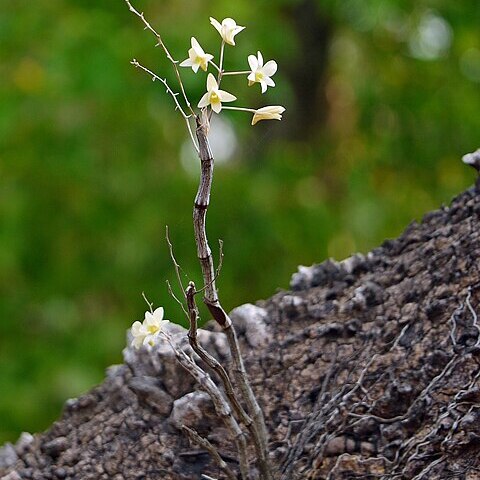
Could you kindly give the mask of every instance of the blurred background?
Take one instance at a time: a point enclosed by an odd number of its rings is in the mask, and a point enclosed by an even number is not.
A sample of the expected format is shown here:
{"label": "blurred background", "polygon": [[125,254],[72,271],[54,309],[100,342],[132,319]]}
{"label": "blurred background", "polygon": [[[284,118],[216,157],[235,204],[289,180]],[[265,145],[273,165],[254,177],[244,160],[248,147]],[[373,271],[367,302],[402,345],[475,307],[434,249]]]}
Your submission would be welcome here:
{"label": "blurred background", "polygon": [[[165,280],[174,278],[164,238],[168,224],[179,262],[191,278],[200,281],[190,214],[197,184],[198,164],[187,138],[183,122],[163,88],[128,63],[135,58],[175,85],[172,69],[152,37],[121,0],[1,0],[0,15],[0,443],[15,440],[21,431],[42,431],[59,415],[63,402],[102,381],[106,366],[121,362],[126,330],[134,320],[142,320],[145,308],[142,292],[156,305],[165,305],[168,319],[183,322],[180,310],[167,293]],[[278,61],[277,86],[262,96],[258,84],[248,89],[244,77],[225,78],[223,88],[238,95],[238,105],[256,107],[279,104],[287,107],[283,122],[263,122],[251,128],[251,114],[224,111],[213,127],[213,147],[217,160],[212,205],[208,217],[209,237],[213,247],[219,237],[224,240],[225,261],[218,287],[226,309],[271,296],[279,288],[286,288],[298,264],[310,265],[330,257],[341,259],[357,251],[366,252],[388,237],[396,237],[408,223],[446,202],[473,182],[474,174],[460,162],[461,155],[480,147],[480,3],[476,0],[234,0],[131,0],[148,16],[178,60],[186,58],[192,35],[218,60],[219,36],[207,19],[231,16],[247,29],[236,37],[238,46],[226,48],[226,68],[247,70],[246,56],[260,49],[266,58]],[[205,74],[183,69],[183,80],[194,104],[205,89]]]}

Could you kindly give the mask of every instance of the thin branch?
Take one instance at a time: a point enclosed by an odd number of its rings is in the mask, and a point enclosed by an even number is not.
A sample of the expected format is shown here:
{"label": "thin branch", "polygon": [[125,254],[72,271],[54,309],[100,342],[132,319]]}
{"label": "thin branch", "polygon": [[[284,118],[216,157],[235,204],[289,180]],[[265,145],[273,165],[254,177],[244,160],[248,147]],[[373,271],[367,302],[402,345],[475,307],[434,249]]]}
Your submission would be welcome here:
{"label": "thin branch", "polygon": [[143,292],[142,291],[142,296],[145,301],[147,304],[151,313],[153,313],[153,302],[150,302],[146,297],[145,293]]}
{"label": "thin branch", "polygon": [[[224,255],[223,250],[223,242],[220,238],[219,241],[219,263],[216,270],[215,274],[211,282],[215,282],[219,276],[220,275],[223,264]],[[195,291],[195,294],[202,293],[206,288],[211,286],[211,284],[207,285],[206,285],[200,289]]]}
{"label": "thin branch", "polygon": [[176,259],[174,253],[172,244],[169,235],[169,228],[167,224],[166,229],[166,239],[169,249],[170,256],[173,263],[178,283],[183,295],[184,295],[185,301],[187,298],[185,294],[185,288],[183,285],[181,278],[180,272],[181,268]]}
{"label": "thin branch", "polygon": [[186,293],[190,327],[188,334],[189,341],[192,348],[200,357],[218,376],[222,382],[226,395],[233,409],[240,419],[247,427],[251,431],[254,441],[257,454],[260,453],[261,445],[253,430],[252,424],[252,420],[245,411],[238,400],[230,379],[226,371],[222,365],[199,344],[197,334],[197,327],[199,315],[195,300],[195,296],[198,292],[196,291],[194,282],[190,282],[185,293]]}
{"label": "thin branch", "polygon": [[197,382],[202,390],[208,393],[214,405],[216,413],[223,422],[234,439],[239,456],[239,461],[242,480],[248,480],[248,466],[247,447],[245,437],[232,413],[231,409],[217,386],[213,381],[208,373],[198,366],[185,352],[174,345],[171,338],[168,334],[164,333],[163,334],[174,352],[178,362]]}
{"label": "thin branch", "polygon": [[186,316],[188,320],[188,313],[186,309],[185,308],[184,304],[175,294],[173,290],[169,281],[167,279],[166,281],[168,292],[173,299],[179,304],[182,309],[183,312]]}
{"label": "thin branch", "polygon": [[[183,425],[181,429],[185,432],[192,442],[209,452],[212,457],[219,467],[227,476],[231,480],[237,480],[237,477],[227,464],[222,458],[215,447],[206,439],[202,437],[193,429],[187,426]],[[210,478],[212,477],[204,476],[204,478]]]}
{"label": "thin branch", "polygon": [[161,36],[151,25],[146,19],[143,12],[142,13],[135,9],[131,4],[130,0],[125,0],[126,3],[130,11],[139,17],[145,25],[145,29],[149,30],[156,38],[158,42],[158,45],[160,45],[164,51],[168,59],[172,64],[174,68],[176,76],[180,86],[184,100],[193,117],[197,116],[192,108],[188,98],[186,94],[178,67],[178,61],[174,60],[172,56],[163,41]]}
{"label": "thin branch", "polygon": [[173,92],[166,80],[160,77],[152,71],[138,62],[135,58],[130,63],[136,67],[141,69],[151,76],[153,82],[157,80],[163,83],[166,88],[167,93],[171,95],[174,101],[176,106],[176,110],[180,112],[186,123],[188,131],[194,146],[198,153],[199,149],[194,136],[192,130],[189,119],[193,116],[186,114],[177,99],[178,93]]}

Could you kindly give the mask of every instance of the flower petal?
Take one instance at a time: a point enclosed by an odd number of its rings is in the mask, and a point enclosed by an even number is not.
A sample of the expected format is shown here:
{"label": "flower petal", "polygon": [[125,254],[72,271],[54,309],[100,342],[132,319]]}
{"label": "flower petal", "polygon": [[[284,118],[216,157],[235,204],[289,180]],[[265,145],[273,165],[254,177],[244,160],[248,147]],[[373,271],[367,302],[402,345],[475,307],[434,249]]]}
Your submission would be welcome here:
{"label": "flower petal", "polygon": [[263,66],[263,57],[260,51],[257,52],[258,60],[258,64],[261,69]]}
{"label": "flower petal", "polygon": [[237,26],[236,21],[233,19],[229,17],[228,17],[222,20],[222,26],[229,30],[232,30],[236,28]]}
{"label": "flower petal", "polygon": [[204,50],[202,48],[199,43],[195,38],[196,37],[192,37],[191,40],[191,45],[197,56],[204,56],[205,54]]}
{"label": "flower petal", "polygon": [[236,97],[228,92],[222,90],[218,90],[218,94],[220,98],[221,102],[229,102],[237,100],[237,97]]}
{"label": "flower petal", "polygon": [[189,58],[180,63],[180,66],[183,67],[192,67],[193,63],[191,59]]}
{"label": "flower petal", "polygon": [[206,92],[202,97],[198,104],[198,108],[202,108],[207,107],[210,103],[209,96],[209,92]]}
{"label": "flower petal", "polygon": [[222,26],[215,18],[211,17],[209,18],[210,22],[219,33],[222,34]]}
{"label": "flower petal", "polygon": [[131,345],[133,347],[137,349],[138,349],[142,346],[144,339],[143,335],[142,337],[136,337],[132,340]]}
{"label": "flower petal", "polygon": [[131,331],[132,335],[137,336],[143,334],[142,323],[138,321],[136,321],[132,324]]}
{"label": "flower petal", "polygon": [[221,111],[222,107],[221,102],[219,101],[217,102],[211,103],[211,107],[214,112],[218,114]]}
{"label": "flower petal", "polygon": [[213,90],[217,90],[218,88],[218,84],[215,78],[212,73],[209,73],[207,79],[207,89],[210,93]]}
{"label": "flower petal", "polygon": [[276,72],[278,67],[277,63],[273,60],[269,60],[263,67],[264,74],[270,77],[274,75]]}
{"label": "flower petal", "polygon": [[262,80],[260,81],[262,94],[266,92],[268,87],[267,86],[266,82],[264,81],[266,80]]}
{"label": "flower petal", "polygon": [[248,57],[248,61],[251,71],[254,72],[257,70],[258,66],[258,62],[257,58],[253,55],[249,55]]}
{"label": "flower petal", "polygon": [[156,320],[159,321],[163,320],[164,312],[164,308],[161,306],[154,310],[153,315]]}
{"label": "flower petal", "polygon": [[268,86],[275,87],[275,83],[270,77],[266,77],[265,76],[264,81],[267,85]]}

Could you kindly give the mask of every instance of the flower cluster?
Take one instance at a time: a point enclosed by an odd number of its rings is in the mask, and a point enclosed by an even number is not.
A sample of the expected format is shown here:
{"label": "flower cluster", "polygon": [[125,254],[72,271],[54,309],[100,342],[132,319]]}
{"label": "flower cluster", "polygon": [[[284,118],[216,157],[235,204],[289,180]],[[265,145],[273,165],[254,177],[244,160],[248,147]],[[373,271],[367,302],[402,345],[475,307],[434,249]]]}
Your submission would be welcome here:
{"label": "flower cluster", "polygon": [[138,321],[134,322],[131,328],[133,339],[130,345],[138,349],[142,346],[148,346],[153,347],[158,339],[158,336],[161,334],[162,330],[169,321],[163,319],[164,313],[163,307],[159,307],[154,312],[146,311],[143,322]]}
{"label": "flower cluster", "polygon": [[221,23],[214,18],[210,17],[210,22],[220,35],[222,40],[220,54],[220,60],[218,66],[214,61],[214,55],[206,53],[195,37],[191,37],[191,47],[188,51],[188,58],[180,63],[180,67],[190,67],[195,74],[201,69],[206,73],[210,65],[217,71],[217,79],[212,73],[208,73],[206,83],[207,90],[198,103],[198,107],[202,109],[210,108],[214,112],[218,114],[223,109],[245,111],[253,113],[252,126],[262,120],[281,120],[285,108],[281,106],[268,106],[257,109],[231,106],[226,107],[222,104],[237,100],[236,96],[226,91],[220,89],[220,84],[224,76],[231,75],[246,75],[247,85],[251,86],[256,83],[260,84],[262,93],[266,92],[269,87],[274,87],[275,83],[271,77],[276,73],[278,66],[274,60],[264,61],[262,53],[258,50],[257,55],[249,55],[247,59],[250,70],[230,72],[223,69],[224,49],[226,44],[235,46],[235,36],[246,28],[238,25],[232,18],[225,18]]}

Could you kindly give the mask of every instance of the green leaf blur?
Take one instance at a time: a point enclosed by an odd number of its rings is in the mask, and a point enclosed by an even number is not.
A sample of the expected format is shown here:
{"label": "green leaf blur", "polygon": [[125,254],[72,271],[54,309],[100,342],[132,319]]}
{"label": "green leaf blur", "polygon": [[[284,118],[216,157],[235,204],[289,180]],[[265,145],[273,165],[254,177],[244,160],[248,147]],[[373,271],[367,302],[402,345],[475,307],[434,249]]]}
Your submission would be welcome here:
{"label": "green leaf blur", "polygon": [[[133,57],[175,85],[172,69],[153,39],[121,0],[2,0],[0,22],[0,441],[14,441],[21,431],[41,431],[58,416],[63,402],[100,382],[108,365],[121,362],[126,330],[146,309],[141,293],[166,310],[166,318],[183,323],[182,313],[166,292],[165,279],[175,280],[165,241],[165,225],[169,225],[178,260],[191,279],[201,280],[194,247],[191,212],[198,174],[182,120],[162,86],[128,64]],[[223,112],[217,129],[237,143],[233,153],[220,142],[208,227],[211,244],[224,240],[225,260],[218,286],[226,309],[272,295],[279,288],[286,288],[296,266],[367,251],[387,237],[397,236],[407,224],[471,184],[475,175],[459,161],[462,154],[475,150],[480,142],[480,3],[473,0],[374,0],[367,2],[352,0],[211,0],[132,0],[160,31],[176,59],[186,59],[191,35],[218,58],[219,35],[208,22],[210,14],[220,20],[228,15],[247,28],[236,37],[237,47],[226,47],[226,68],[247,69],[246,57],[260,49],[266,58],[278,61],[277,86],[261,96],[258,84],[248,89],[245,78],[227,78],[222,85],[237,96],[241,106],[285,105],[283,122],[263,122],[252,128],[250,113]],[[195,104],[204,92],[206,75],[183,69],[185,84]]]}

